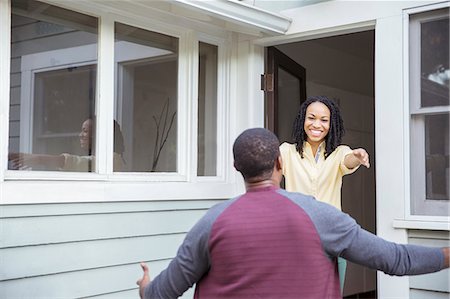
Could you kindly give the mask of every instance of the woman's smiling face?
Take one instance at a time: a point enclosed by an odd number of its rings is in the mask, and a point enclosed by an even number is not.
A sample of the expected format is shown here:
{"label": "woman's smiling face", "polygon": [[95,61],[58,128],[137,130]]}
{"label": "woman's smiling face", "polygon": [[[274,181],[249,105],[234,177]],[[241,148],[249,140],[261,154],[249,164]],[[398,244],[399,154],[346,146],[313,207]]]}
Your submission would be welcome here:
{"label": "woman's smiling face", "polygon": [[304,128],[307,138],[308,143],[313,144],[320,144],[326,137],[329,131],[330,127],[330,119],[331,113],[327,106],[320,102],[312,102],[307,108],[305,117]]}
{"label": "woman's smiling face", "polygon": [[84,121],[82,125],[81,132],[79,133],[80,143],[81,148],[85,150],[89,150],[91,146],[92,120],[90,119],[88,119]]}

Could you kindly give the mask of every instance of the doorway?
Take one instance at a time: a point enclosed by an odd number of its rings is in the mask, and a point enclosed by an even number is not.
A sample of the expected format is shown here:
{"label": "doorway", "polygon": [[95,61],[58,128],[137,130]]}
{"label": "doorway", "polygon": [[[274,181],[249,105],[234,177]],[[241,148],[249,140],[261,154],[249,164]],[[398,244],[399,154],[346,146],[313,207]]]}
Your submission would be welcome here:
{"label": "doorway", "polygon": [[[362,167],[353,174],[344,177],[342,192],[342,210],[349,214],[366,230],[376,233],[375,163],[374,106],[374,30],[360,32],[274,46],[266,49],[266,73],[270,73],[273,63],[268,58],[271,52],[279,52],[293,63],[304,69],[304,83],[293,89],[302,79],[289,69],[284,67],[282,63],[277,65],[282,81],[277,80],[279,76],[273,76],[272,91],[266,91],[266,127],[273,130],[284,141],[292,142],[291,136],[285,132],[292,131],[292,122],[298,110],[291,107],[299,107],[301,101],[306,97],[314,95],[324,95],[336,100],[340,108],[344,122],[345,132],[343,143],[353,148],[365,148],[370,156],[371,168],[367,169]],[[376,298],[376,271],[363,267],[348,262],[343,296],[349,298]],[[287,92],[283,86],[289,79],[291,92]]]}

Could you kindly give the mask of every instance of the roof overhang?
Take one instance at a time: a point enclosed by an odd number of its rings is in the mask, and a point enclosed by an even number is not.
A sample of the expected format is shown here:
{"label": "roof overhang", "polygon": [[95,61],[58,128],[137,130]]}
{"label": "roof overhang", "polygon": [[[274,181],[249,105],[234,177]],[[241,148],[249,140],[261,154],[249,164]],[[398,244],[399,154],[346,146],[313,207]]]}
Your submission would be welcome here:
{"label": "roof overhang", "polygon": [[134,15],[141,18],[149,17],[156,18],[162,21],[178,23],[177,18],[185,20],[190,24],[196,24],[192,28],[206,24],[229,31],[242,33],[258,37],[266,37],[283,35],[289,29],[291,22],[290,18],[255,7],[236,0],[79,0],[75,1],[59,0],[39,0],[41,1],[61,6],[65,8],[80,10],[87,13],[108,12],[119,14],[124,14],[128,16]]}
{"label": "roof overhang", "polygon": [[228,0],[214,0],[210,1],[192,0],[170,0],[189,9],[200,11],[204,13],[236,24],[242,26],[246,26],[253,27],[262,31],[269,35],[277,35],[284,34],[288,29],[291,23],[291,19],[280,15],[257,8],[238,1]]}

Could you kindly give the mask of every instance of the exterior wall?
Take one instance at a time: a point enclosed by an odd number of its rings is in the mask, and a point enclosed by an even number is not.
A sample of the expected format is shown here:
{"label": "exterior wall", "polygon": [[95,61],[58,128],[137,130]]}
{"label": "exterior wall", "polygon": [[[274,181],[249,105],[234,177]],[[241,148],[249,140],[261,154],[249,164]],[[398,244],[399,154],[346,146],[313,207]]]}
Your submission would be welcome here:
{"label": "exterior wall", "polygon": [[[6,205],[1,207],[0,222],[1,232],[0,255],[0,298],[87,298],[91,297],[120,298],[137,298],[136,280],[142,275],[139,265],[140,261],[148,262],[152,278],[166,267],[187,232],[209,207],[220,200],[193,200],[191,201],[159,201],[141,202],[15,205]],[[188,299],[192,294],[192,290],[183,296]]]}
{"label": "exterior wall", "polygon": [[[136,281],[143,274],[138,262],[148,262],[153,277],[166,267],[175,254],[186,233],[199,218],[214,204],[242,192],[244,188],[241,178],[232,167],[230,150],[233,139],[244,129],[251,126],[263,126],[263,106],[258,105],[263,96],[259,88],[259,74],[263,66],[263,48],[251,44],[251,36],[238,34],[213,25],[212,29],[197,21],[173,16],[167,20],[157,11],[147,14],[148,7],[135,10],[136,17],[127,12],[120,15],[120,6],[106,12],[92,4],[80,2],[80,10],[104,17],[101,25],[104,31],[100,36],[99,70],[103,97],[113,98],[111,55],[110,51],[101,52],[101,47],[113,47],[113,23],[110,13],[120,20],[151,29],[146,20],[154,20],[161,29],[165,22],[178,25],[176,30],[183,31],[183,46],[192,57],[189,63],[195,60],[192,47],[197,33],[228,40],[224,61],[220,62],[225,70],[221,75],[221,91],[226,98],[221,117],[226,118],[223,140],[225,154],[221,156],[222,178],[195,178],[196,167],[192,167],[181,181],[164,180],[163,176],[149,179],[116,177],[111,180],[105,176],[92,178],[58,177],[20,177],[7,171],[8,144],[15,150],[17,130],[13,108],[9,114],[10,103],[20,111],[19,96],[12,92],[11,103],[0,101],[0,167],[0,298],[134,298],[138,297]],[[8,0],[0,0],[0,93],[3,99],[9,99],[10,85],[19,90],[20,83],[14,75],[10,81],[10,71],[14,72],[21,66],[14,61],[10,69],[10,12]],[[195,162],[196,145],[191,102],[195,95],[192,88],[197,83],[191,71],[185,64],[181,74],[189,78],[181,82],[186,91],[186,116],[183,140],[194,140],[192,148],[187,149],[186,164],[191,167]],[[102,115],[106,115],[112,106],[98,107]],[[65,2],[69,9],[77,9],[78,2]],[[192,289],[182,296],[187,299],[193,295]],[[13,133],[8,143],[8,127]],[[184,25],[191,25],[192,29],[180,28]]]}

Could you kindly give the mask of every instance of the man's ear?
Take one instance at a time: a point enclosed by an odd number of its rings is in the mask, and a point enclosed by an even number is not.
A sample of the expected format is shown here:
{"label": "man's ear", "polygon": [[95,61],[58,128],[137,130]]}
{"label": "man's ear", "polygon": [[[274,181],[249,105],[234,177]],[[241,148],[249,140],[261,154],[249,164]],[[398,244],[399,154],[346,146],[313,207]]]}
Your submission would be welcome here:
{"label": "man's ear", "polygon": [[277,170],[281,170],[282,168],[282,159],[281,155],[279,155],[276,161],[276,168]]}

